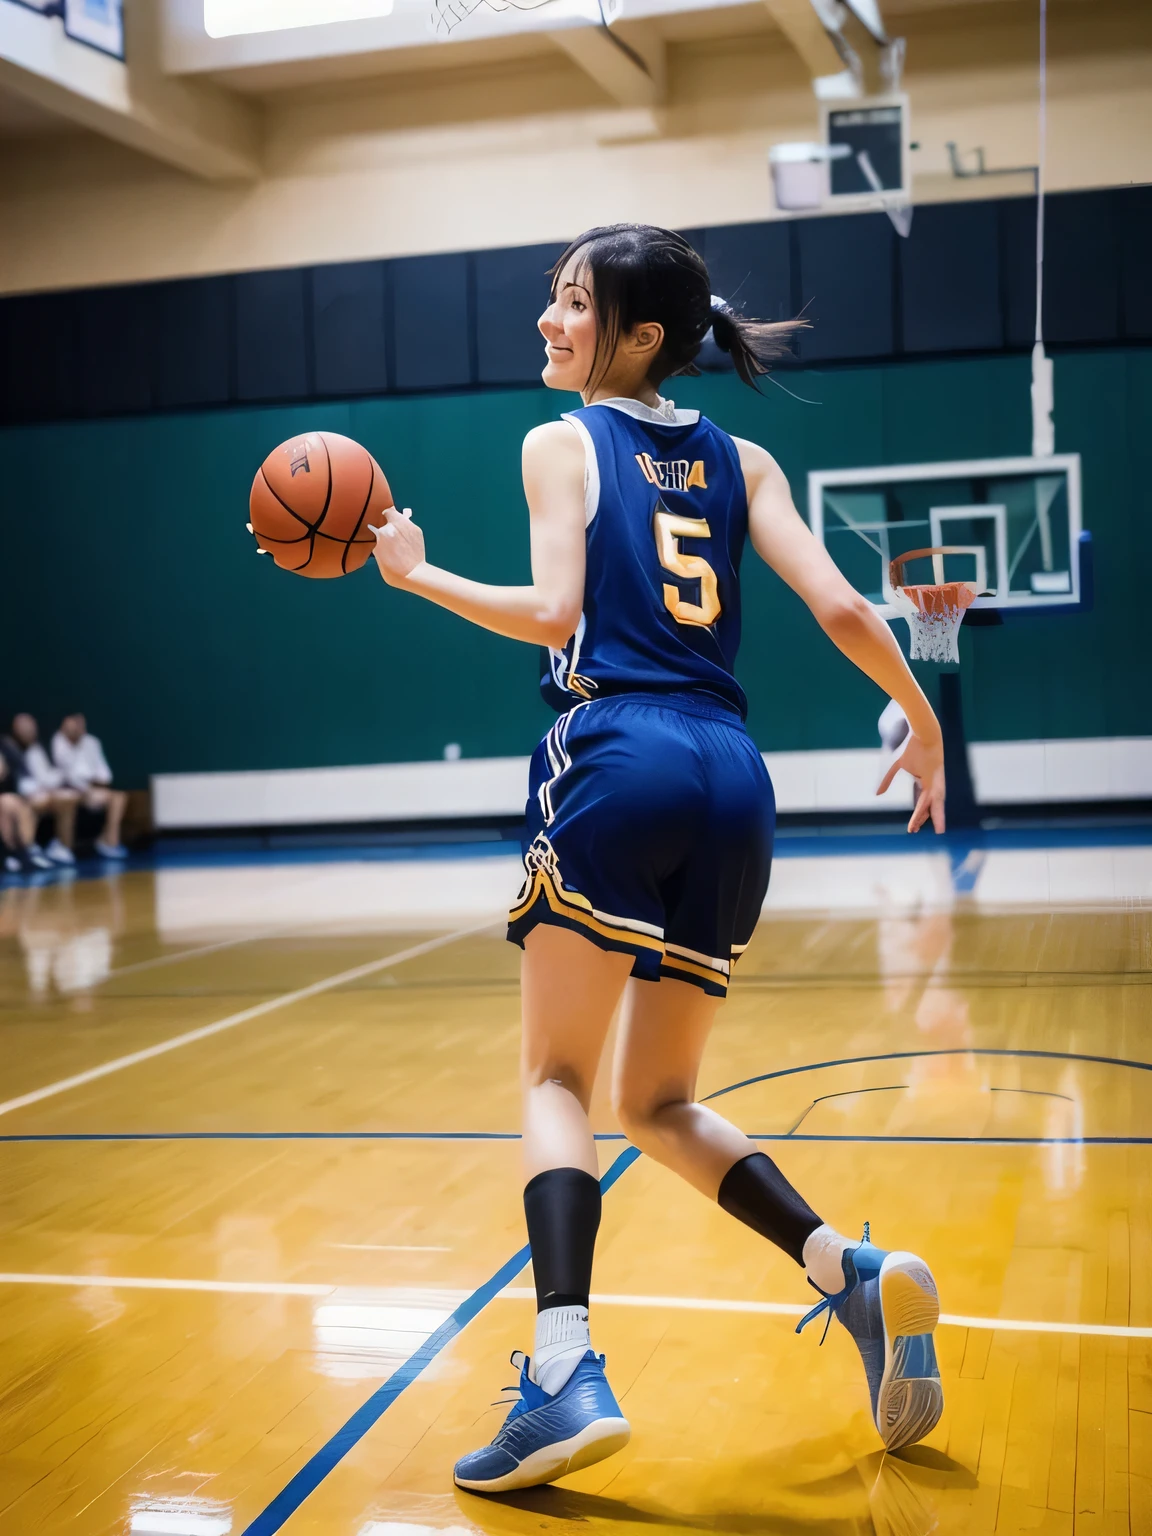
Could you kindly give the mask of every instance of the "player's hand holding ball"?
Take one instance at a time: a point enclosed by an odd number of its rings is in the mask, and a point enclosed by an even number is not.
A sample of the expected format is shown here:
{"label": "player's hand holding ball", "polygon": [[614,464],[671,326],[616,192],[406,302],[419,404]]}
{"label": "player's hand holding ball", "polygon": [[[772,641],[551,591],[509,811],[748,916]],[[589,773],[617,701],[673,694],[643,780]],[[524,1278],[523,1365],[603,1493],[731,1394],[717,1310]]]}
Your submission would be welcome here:
{"label": "player's hand holding ball", "polygon": [[382,511],[383,522],[369,530],[375,535],[374,555],[383,580],[391,586],[403,586],[415,568],[425,561],[424,537],[421,530],[412,520],[411,508],[399,510],[393,505]]}

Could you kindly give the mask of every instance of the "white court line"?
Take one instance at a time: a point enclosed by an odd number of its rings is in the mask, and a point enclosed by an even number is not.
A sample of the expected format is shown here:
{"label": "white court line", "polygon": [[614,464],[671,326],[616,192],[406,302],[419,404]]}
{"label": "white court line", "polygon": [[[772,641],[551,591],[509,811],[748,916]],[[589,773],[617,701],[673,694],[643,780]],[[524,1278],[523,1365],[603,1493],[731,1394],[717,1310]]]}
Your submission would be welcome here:
{"label": "white court line", "polygon": [[38,1284],[84,1288],[126,1289],[287,1296],[326,1297],[332,1295],[340,1288],[334,1285],[279,1282],[255,1282],[200,1279],[23,1273],[0,1273],[0,1284]]}
{"label": "white court line", "polygon": [[[643,1307],[801,1317],[809,1308],[797,1304],[707,1298],[594,1294],[589,1298],[592,1305]],[[977,1317],[941,1314],[939,1320],[942,1325],[979,1329],[1132,1338],[1152,1338],[1152,1327],[1134,1327],[1114,1325]],[[534,1300],[537,1293],[531,1288],[509,1287],[498,1293],[501,1298]]]}
{"label": "white court line", "polygon": [[381,1252],[418,1252],[425,1253],[429,1252],[446,1253],[453,1251],[450,1247],[444,1246],[376,1244],[335,1243],[326,1246],[341,1250]]}
{"label": "white court line", "polygon": [[[344,1285],[149,1277],[23,1273],[0,1273],[0,1284],[36,1284],[83,1288],[130,1289],[321,1297],[331,1296]],[[609,1294],[594,1294],[589,1298],[593,1306],[618,1306],[800,1317],[808,1309],[797,1304],[726,1299]],[[1152,1338],[1152,1327],[993,1318],[940,1314],[941,1325],[989,1330],[1125,1338]],[[535,1300],[536,1292],[532,1288],[508,1287],[497,1293],[499,1299]]]}
{"label": "white court line", "polygon": [[494,926],[497,919],[491,918],[482,923],[458,930],[342,972],[291,992],[285,993],[206,1025],[0,1103],[1,1116],[190,1044],[213,1036],[243,1023],[418,957],[470,935],[482,932]]}
{"label": "white court line", "polygon": [[[246,935],[164,954],[153,958],[112,969],[94,985],[103,985],[107,981],[146,970],[176,963],[184,960],[220,951],[292,931],[288,926],[256,931]],[[86,986],[75,990],[88,990]]]}

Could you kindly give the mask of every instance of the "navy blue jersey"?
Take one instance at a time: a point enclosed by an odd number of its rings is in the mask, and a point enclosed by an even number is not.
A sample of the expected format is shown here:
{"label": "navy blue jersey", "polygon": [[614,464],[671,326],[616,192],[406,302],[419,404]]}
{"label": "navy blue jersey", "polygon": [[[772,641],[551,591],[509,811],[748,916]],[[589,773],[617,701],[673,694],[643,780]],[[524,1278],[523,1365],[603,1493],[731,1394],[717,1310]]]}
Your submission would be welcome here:
{"label": "navy blue jersey", "polygon": [[576,633],[563,651],[550,651],[550,672],[541,682],[547,702],[564,712],[584,700],[626,693],[698,693],[709,695],[746,716],[747,699],[732,673],[741,633],[739,567],[747,530],[747,499],[737,448],[730,437],[695,411],[676,411],[674,420],[636,401],[595,404],[564,415],[582,436],[586,454],[587,559],[583,610]]}

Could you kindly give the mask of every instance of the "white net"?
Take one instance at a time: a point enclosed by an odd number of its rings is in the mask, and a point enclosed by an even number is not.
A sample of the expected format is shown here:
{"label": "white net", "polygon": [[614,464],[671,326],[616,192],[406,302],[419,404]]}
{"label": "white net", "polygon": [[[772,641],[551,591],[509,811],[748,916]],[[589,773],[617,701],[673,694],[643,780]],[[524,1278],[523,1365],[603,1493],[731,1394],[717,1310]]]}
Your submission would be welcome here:
{"label": "white net", "polygon": [[432,0],[432,29],[438,33],[446,34],[481,6],[486,5],[494,11],[503,11],[508,9],[533,10],[553,0]]}
{"label": "white net", "polygon": [[964,613],[977,594],[974,583],[963,582],[936,586],[896,587],[892,593],[892,601],[906,619],[909,627],[911,659],[942,663],[959,661],[958,636]]}

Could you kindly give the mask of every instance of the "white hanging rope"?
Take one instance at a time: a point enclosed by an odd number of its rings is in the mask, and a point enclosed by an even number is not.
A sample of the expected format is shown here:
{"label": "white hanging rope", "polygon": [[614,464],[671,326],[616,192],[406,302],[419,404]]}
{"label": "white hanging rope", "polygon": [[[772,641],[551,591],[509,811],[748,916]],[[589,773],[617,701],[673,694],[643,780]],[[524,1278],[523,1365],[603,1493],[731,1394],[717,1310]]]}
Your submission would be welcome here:
{"label": "white hanging rope", "polygon": [[1055,448],[1053,418],[1054,398],[1052,361],[1046,356],[1043,343],[1043,285],[1045,185],[1047,110],[1047,0],[1040,0],[1039,112],[1038,117],[1036,256],[1036,302],[1031,391],[1032,417],[1032,452],[1034,457],[1051,457]]}
{"label": "white hanging rope", "polygon": [[1043,344],[1042,309],[1044,254],[1047,91],[1047,0],[1040,0],[1039,49],[1039,83],[1037,185],[1036,252],[1036,301],[1034,342]]}

